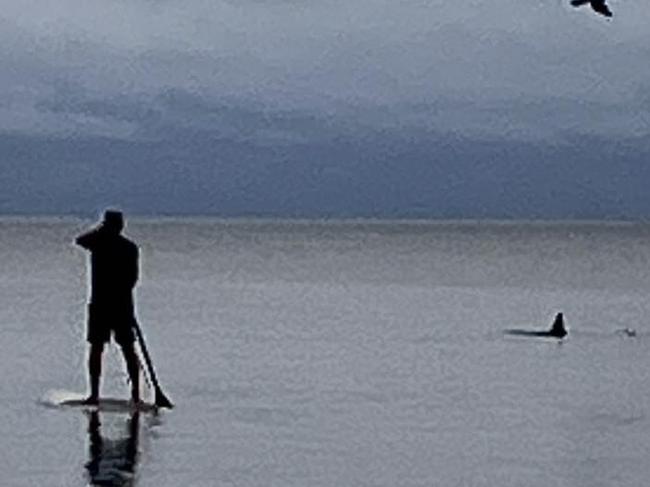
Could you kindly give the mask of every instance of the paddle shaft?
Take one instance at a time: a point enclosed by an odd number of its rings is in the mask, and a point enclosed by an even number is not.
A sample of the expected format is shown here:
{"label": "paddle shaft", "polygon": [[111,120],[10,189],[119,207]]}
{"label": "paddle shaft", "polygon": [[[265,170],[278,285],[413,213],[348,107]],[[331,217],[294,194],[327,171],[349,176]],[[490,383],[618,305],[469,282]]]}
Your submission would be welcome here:
{"label": "paddle shaft", "polygon": [[147,367],[151,381],[155,389],[155,401],[158,406],[171,408],[172,406],[171,402],[166,397],[162,391],[158,382],[156,374],[149,354],[146,345],[143,335],[138,323],[134,321],[134,327]]}
{"label": "paddle shaft", "polygon": [[150,377],[155,388],[159,388],[159,386],[153,365],[145,343],[143,335],[139,326],[135,321],[134,326],[141,349],[143,353],[149,374]]}

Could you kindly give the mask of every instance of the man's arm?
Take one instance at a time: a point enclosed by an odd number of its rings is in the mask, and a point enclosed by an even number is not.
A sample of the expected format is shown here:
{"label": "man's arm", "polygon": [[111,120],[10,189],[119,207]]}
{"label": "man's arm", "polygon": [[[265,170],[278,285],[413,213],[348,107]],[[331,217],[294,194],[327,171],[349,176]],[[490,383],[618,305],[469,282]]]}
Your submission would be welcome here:
{"label": "man's arm", "polygon": [[91,250],[95,247],[101,236],[100,234],[101,226],[81,235],[75,239],[75,243],[80,246],[87,250]]}
{"label": "man's arm", "polygon": [[139,277],[139,252],[138,247],[133,243],[129,253],[130,254],[129,259],[127,270],[127,282],[132,290],[135,286]]}

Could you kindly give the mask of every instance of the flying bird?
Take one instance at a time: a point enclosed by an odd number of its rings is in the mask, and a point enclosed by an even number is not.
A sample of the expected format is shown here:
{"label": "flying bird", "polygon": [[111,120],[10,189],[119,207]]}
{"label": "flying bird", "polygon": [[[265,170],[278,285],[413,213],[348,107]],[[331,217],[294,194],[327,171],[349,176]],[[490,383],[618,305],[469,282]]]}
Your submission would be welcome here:
{"label": "flying bird", "polygon": [[612,13],[609,8],[606,4],[606,0],[571,0],[571,6],[578,7],[586,4],[590,4],[592,9],[596,12],[603,15],[607,17],[612,17]]}

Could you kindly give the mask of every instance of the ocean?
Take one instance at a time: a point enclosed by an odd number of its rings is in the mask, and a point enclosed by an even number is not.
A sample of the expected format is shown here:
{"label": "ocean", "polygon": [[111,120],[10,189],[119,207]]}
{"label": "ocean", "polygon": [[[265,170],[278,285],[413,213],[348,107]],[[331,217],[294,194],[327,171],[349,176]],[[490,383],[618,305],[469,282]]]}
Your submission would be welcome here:
{"label": "ocean", "polygon": [[[71,241],[93,222],[73,219],[0,218],[0,363],[4,373],[0,383],[1,435],[0,485],[13,486],[333,486],[602,487],[646,485],[650,471],[650,226],[642,223],[291,221],[188,219],[133,219],[125,231],[141,247],[141,279],[137,288],[137,313],[162,386],[177,407],[158,415],[84,411],[46,406],[53,391],[86,392],[85,314],[88,288],[87,255]],[[103,394],[127,398],[129,390],[118,346],[110,345],[104,359]],[[561,310],[570,333],[566,340],[513,337],[505,329],[546,329]]]}

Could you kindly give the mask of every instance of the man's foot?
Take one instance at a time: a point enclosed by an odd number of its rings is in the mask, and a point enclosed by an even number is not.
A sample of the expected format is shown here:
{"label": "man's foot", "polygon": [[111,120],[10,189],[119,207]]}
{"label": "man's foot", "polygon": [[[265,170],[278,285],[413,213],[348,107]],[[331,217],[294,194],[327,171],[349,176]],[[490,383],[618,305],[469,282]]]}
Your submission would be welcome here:
{"label": "man's foot", "polygon": [[89,396],[81,402],[84,405],[89,405],[94,406],[98,405],[99,400],[98,397],[94,396]]}

